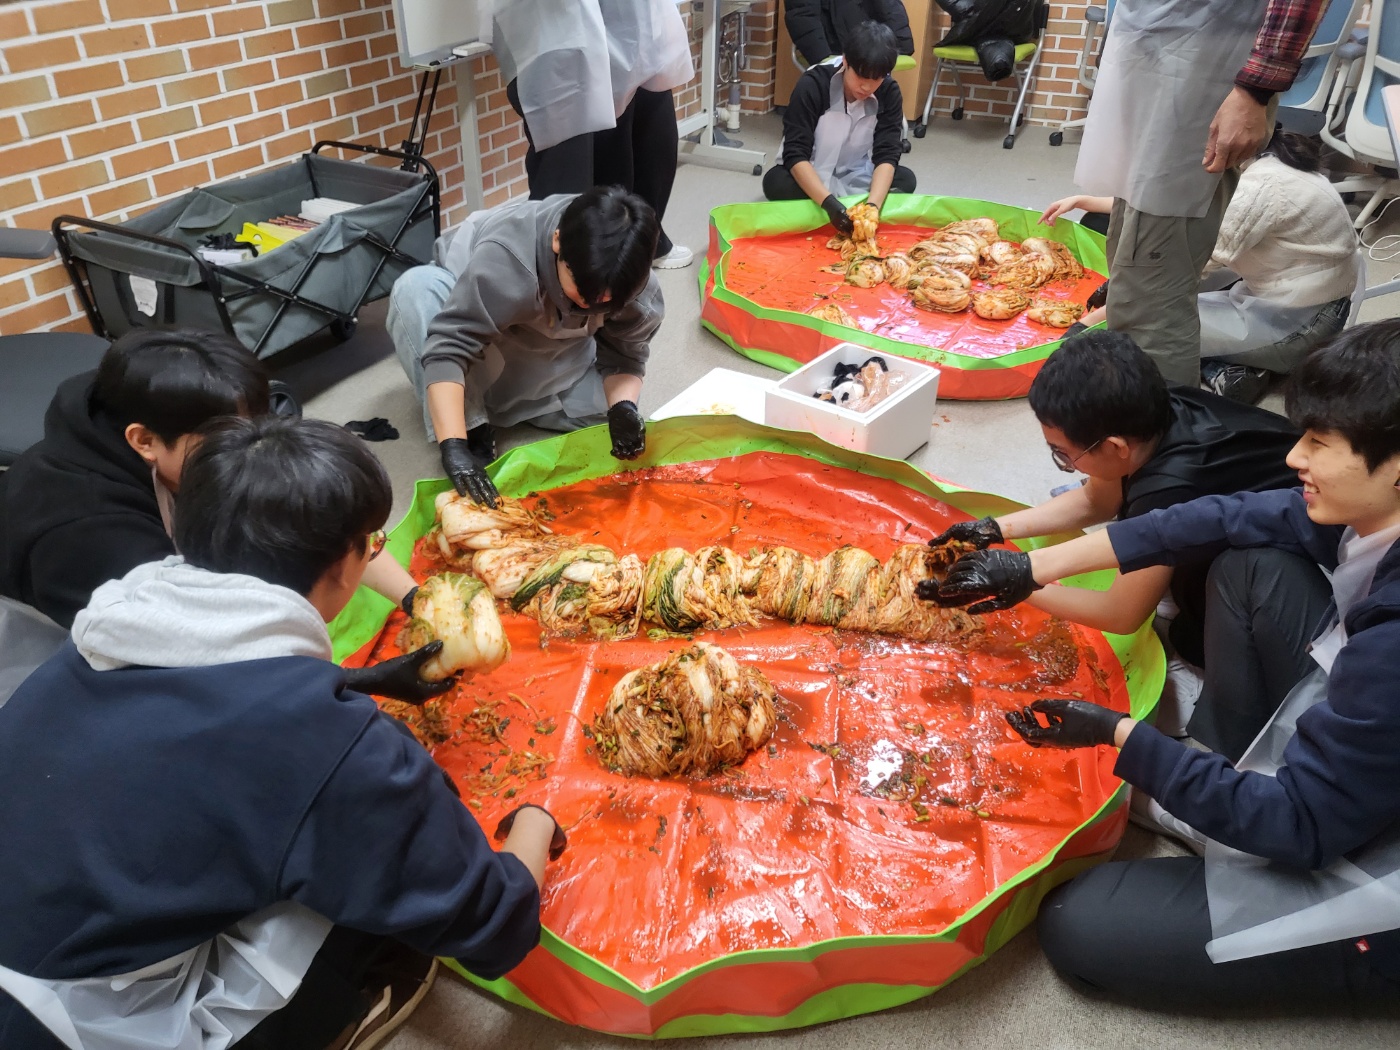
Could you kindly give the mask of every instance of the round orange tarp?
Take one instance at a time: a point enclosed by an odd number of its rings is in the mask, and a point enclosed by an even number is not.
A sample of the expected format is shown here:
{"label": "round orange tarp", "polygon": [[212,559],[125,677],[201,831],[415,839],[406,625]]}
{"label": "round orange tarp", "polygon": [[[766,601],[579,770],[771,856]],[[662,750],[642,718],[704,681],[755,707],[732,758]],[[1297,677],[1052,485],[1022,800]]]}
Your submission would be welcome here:
{"label": "round orange tarp", "polygon": [[[1108,749],[1033,750],[1006,727],[1004,712],[1044,695],[1082,696],[1128,711],[1128,693],[1117,659],[1103,637],[1025,607],[986,618],[986,641],[971,651],[763,619],[762,626],[702,634],[766,674],[778,690],[779,727],[770,745],[725,774],[691,782],[630,779],[602,769],[586,728],[622,675],[688,643],[677,638],[615,642],[544,637],[534,620],[502,612],[514,653],[502,669],[459,686],[440,706],[447,739],[433,750],[488,830],[503,813],[528,800],[543,805],[569,830],[570,848],[549,870],[541,917],[559,938],[646,989],[711,960],[749,949],[802,946],[849,935],[936,933],[1088,822],[1118,786]],[[846,543],[862,547],[883,560],[901,542],[921,542],[963,514],[903,486],[796,456],[757,452],[731,459],[652,468],[551,490],[542,496],[554,531],[646,557],[665,547],[790,545],[818,557]],[[403,615],[395,613],[375,647],[373,660],[391,656]],[[420,580],[437,568],[417,552],[410,569]]]}

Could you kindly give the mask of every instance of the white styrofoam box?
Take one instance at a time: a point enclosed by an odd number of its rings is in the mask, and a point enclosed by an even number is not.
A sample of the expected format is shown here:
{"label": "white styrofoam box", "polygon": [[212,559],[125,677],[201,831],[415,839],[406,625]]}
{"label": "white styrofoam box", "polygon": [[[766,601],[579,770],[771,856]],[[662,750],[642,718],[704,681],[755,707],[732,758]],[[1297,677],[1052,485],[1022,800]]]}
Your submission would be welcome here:
{"label": "white styrofoam box", "polygon": [[905,459],[930,440],[940,372],[936,367],[889,354],[880,354],[892,372],[902,372],[909,377],[899,390],[867,412],[861,414],[813,397],[819,388],[829,382],[836,364],[861,365],[876,353],[867,348],[843,342],[775,384],[766,394],[765,421],[768,426],[812,432],[826,441],[858,451],[896,459]]}
{"label": "white styrofoam box", "polygon": [[774,386],[774,381],[723,368],[715,368],[650,415],[650,419],[654,421],[682,415],[736,415],[758,424],[764,423],[766,392]]}

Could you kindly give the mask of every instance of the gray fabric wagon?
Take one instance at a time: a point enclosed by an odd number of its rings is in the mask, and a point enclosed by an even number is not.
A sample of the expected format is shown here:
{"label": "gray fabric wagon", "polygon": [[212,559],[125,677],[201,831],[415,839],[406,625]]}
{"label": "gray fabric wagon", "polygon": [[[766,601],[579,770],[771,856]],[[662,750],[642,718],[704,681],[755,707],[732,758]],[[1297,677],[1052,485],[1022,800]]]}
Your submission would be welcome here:
{"label": "gray fabric wagon", "polygon": [[[395,151],[343,143],[318,143],[313,151],[283,168],[195,190],[122,224],[113,225],[73,216],[60,216],[52,225],[65,264],[96,332],[112,339],[136,327],[175,325],[230,332],[260,357],[268,357],[329,326],[342,339],[352,333],[359,305],[388,295],[395,280],[408,268],[429,261],[440,224],[438,178],[428,162]],[[250,260],[220,266],[206,261],[196,251],[208,235],[238,234],[245,224],[298,213],[305,199],[329,197],[361,205],[330,217],[313,230]],[[320,156],[323,146],[393,157],[426,170],[418,172]]]}

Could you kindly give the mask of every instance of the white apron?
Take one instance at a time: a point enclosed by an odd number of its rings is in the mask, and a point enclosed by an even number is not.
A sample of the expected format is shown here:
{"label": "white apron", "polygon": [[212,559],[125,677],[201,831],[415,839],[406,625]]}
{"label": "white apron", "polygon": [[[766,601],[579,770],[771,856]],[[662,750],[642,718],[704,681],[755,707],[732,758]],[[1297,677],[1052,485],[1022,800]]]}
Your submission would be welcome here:
{"label": "white apron", "polygon": [[611,85],[615,114],[620,117],[638,89],[661,91],[682,86],[693,78],[694,70],[687,32],[675,0],[599,0],[609,50]]}
{"label": "white apron", "polygon": [[842,66],[838,68],[830,83],[830,106],[819,119],[814,134],[812,164],[830,192],[838,197],[869,192],[874,168],[871,156],[878,114],[878,104],[874,96],[848,106],[844,98]]}
{"label": "white apron", "polygon": [[493,0],[492,46],[506,83],[515,78],[522,113],[536,150],[546,149],[574,136],[612,128],[616,124],[610,74],[609,47],[598,0]]}
{"label": "white apron", "polygon": [[124,975],[63,981],[35,979],[0,966],[0,985],[70,1050],[225,1050],[292,999],[333,924],[329,920],[294,902],[282,902],[244,920],[212,940],[165,961]]}
{"label": "white apron", "polygon": [[[1308,871],[1270,861],[1206,840],[1205,875],[1213,938],[1206,946],[1208,956],[1218,964],[1400,928],[1400,825],[1398,821],[1369,843],[1321,871]],[[1237,764],[1237,769],[1273,776],[1282,765],[1284,748],[1296,733],[1298,717],[1326,698],[1331,665],[1347,639],[1342,623],[1349,608],[1369,592],[1377,563],[1398,537],[1400,530],[1392,529],[1360,540],[1348,529],[1342,545],[1354,544],[1361,556],[1343,561],[1331,577],[1338,616],[1310,647],[1319,668],[1293,688],[1277,712]]]}
{"label": "white apron", "polygon": [[1089,194],[1121,198],[1138,211],[1160,216],[1202,217],[1207,212],[1221,176],[1206,172],[1202,162],[1213,118],[1251,52],[1268,0],[1119,0],[1111,21],[1076,168],[1075,183]]}

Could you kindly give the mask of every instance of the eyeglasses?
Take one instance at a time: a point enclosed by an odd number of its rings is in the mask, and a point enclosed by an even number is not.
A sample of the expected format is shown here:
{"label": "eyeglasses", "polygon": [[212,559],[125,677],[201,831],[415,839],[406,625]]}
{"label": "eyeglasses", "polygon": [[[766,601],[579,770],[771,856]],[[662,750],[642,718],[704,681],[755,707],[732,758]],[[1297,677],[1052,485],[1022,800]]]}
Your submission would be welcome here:
{"label": "eyeglasses", "polygon": [[385,531],[381,529],[373,532],[368,536],[367,541],[369,552],[369,560],[376,558],[383,550],[387,541],[387,535]]}
{"label": "eyeglasses", "polygon": [[1077,470],[1076,463],[1091,452],[1102,442],[1103,438],[1100,438],[1075,456],[1071,457],[1068,453],[1060,449],[1051,447],[1050,451],[1052,460],[1059,470],[1064,472],[1073,473]]}

